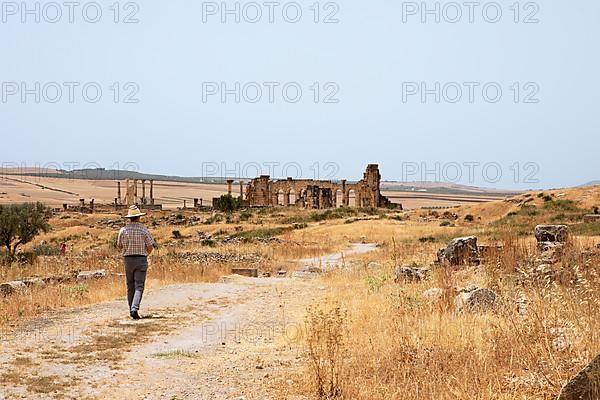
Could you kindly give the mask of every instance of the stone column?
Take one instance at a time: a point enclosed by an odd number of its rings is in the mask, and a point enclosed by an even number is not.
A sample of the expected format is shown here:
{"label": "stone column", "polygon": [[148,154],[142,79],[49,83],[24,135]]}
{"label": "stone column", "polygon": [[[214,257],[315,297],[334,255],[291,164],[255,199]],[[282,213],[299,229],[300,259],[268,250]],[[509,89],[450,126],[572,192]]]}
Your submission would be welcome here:
{"label": "stone column", "polygon": [[240,200],[243,200],[244,199],[243,186],[243,181],[240,180]]}
{"label": "stone column", "polygon": [[130,181],[129,179],[126,179],[126,185],[125,189],[126,189],[125,199],[125,203],[126,205],[130,205],[131,190]]}
{"label": "stone column", "polygon": [[142,199],[141,203],[144,204],[146,204],[146,191],[145,180],[143,180],[141,181],[142,185]]}
{"label": "stone column", "polygon": [[290,192],[288,191],[289,192],[284,192],[283,201],[283,205],[286,207],[290,206],[289,205],[289,200]]}
{"label": "stone column", "polygon": [[349,191],[346,186],[347,186],[347,182],[346,180],[342,180],[341,182],[342,186],[342,206],[344,207],[348,207],[349,205]]}
{"label": "stone column", "polygon": [[317,207],[320,209],[324,209],[325,207],[325,203],[324,192],[322,188],[319,188],[318,191],[319,206]]}
{"label": "stone column", "polygon": [[153,180],[150,180],[150,204],[154,205],[154,201],[153,186]]}
{"label": "stone column", "polygon": [[117,183],[117,194],[118,202],[120,205],[122,197],[121,194],[121,183],[119,180]]}
{"label": "stone column", "polygon": [[234,181],[230,179],[227,180],[228,188],[228,195],[231,196],[232,194],[232,184]]}
{"label": "stone column", "polygon": [[194,208],[197,209],[198,207],[198,198],[195,198],[193,199],[194,203]]}

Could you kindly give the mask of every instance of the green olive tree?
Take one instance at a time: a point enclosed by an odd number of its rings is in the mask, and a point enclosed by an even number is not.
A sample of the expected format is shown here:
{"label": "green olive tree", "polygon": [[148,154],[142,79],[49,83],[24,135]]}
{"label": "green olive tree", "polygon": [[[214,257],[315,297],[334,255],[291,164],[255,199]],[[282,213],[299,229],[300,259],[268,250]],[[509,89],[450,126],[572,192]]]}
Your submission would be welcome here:
{"label": "green olive tree", "polygon": [[50,226],[48,222],[51,215],[51,210],[39,202],[35,203],[0,205],[0,245],[6,248],[9,257],[14,257],[19,246],[29,243],[39,234],[50,230]]}

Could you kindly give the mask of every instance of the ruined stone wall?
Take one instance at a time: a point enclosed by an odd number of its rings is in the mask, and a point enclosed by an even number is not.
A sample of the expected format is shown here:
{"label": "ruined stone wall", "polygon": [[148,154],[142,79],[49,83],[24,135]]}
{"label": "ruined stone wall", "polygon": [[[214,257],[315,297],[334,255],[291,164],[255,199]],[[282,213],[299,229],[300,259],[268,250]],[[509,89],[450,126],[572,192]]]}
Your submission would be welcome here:
{"label": "ruined stone wall", "polygon": [[349,183],[345,180],[338,182],[303,179],[297,180],[289,178],[285,180],[271,180],[269,176],[262,176],[254,179],[247,185],[245,203],[250,206],[268,207],[273,206],[295,206],[303,208],[320,209],[351,206],[358,207],[385,207],[390,203],[388,199],[380,194],[380,175],[378,165],[369,164],[364,174],[363,179],[356,183]]}

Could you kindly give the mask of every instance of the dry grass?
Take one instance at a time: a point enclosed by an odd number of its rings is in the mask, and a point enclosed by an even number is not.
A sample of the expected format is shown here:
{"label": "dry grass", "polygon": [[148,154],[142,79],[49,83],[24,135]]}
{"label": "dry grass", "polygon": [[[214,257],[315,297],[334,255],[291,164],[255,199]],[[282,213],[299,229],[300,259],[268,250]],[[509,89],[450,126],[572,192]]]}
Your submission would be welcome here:
{"label": "dry grass", "polygon": [[88,364],[93,361],[100,361],[104,363],[108,363],[112,368],[118,368],[118,363],[123,360],[125,352],[130,350],[134,345],[136,346],[149,340],[154,337],[166,334],[177,326],[177,321],[165,320],[157,319],[159,320],[146,320],[142,323],[126,325],[115,323],[110,324],[106,327],[103,327],[102,331],[92,337],[90,341],[73,346],[67,349],[61,356],[70,363],[77,363]]}
{"label": "dry grass", "polygon": [[[318,308],[308,313],[306,373],[293,380],[306,382],[295,389],[321,398],[334,397],[350,399],[551,399],[558,393],[562,384],[599,352],[600,274],[596,272],[599,259],[585,252],[599,241],[593,237],[575,237],[567,247],[561,262],[552,267],[552,276],[537,273],[533,261],[537,253],[532,233],[525,237],[508,225],[490,224],[515,208],[514,203],[502,202],[458,209],[459,217],[455,227],[440,226],[440,219],[429,220],[426,211],[413,212],[408,217],[392,211],[379,215],[366,212],[334,219],[315,218],[303,211],[278,209],[254,211],[243,217],[240,212],[214,221],[212,213],[200,215],[210,223],[193,226],[161,226],[151,229],[162,246],[152,258],[148,284],[150,288],[172,283],[212,281],[229,272],[231,265],[178,262],[174,255],[183,252],[213,252],[258,255],[265,260],[259,265],[262,270],[289,269],[291,260],[316,256],[345,249],[352,242],[366,241],[379,243],[378,251],[360,256],[353,260],[353,268],[329,274],[324,279],[326,298]],[[55,238],[72,235],[76,254],[65,258],[42,258],[32,266],[1,269],[0,278],[6,280],[22,276],[101,268],[120,274],[122,267],[119,257],[109,243],[114,232],[109,229],[88,231],[93,228],[62,220],[56,222]],[[52,286],[1,299],[0,326],[7,326],[57,308],[82,306],[125,295],[123,277],[115,277],[105,280]],[[451,269],[437,269],[428,281],[405,284],[393,283],[394,266],[410,264],[429,265],[438,251],[451,237],[476,234],[482,243],[504,245],[504,251],[488,258],[482,266]],[[494,312],[455,313],[454,301],[457,289],[471,284],[494,289],[502,301]],[[201,230],[218,238],[236,233],[287,228],[276,240],[221,243],[217,241],[214,247],[204,246],[198,241],[196,231]],[[115,364],[128,344],[122,347],[111,338],[98,337],[74,352],[85,359],[89,355]],[[441,288],[443,295],[436,299],[426,299],[421,294],[429,288]],[[483,218],[470,224],[462,220],[466,212]],[[161,334],[147,326],[134,336]],[[308,221],[304,229],[290,229],[292,221]],[[175,241],[171,236],[174,229],[180,230],[185,239]],[[93,226],[95,218],[82,217],[82,222]],[[45,357],[60,359],[64,355],[48,353]],[[23,379],[9,374],[5,379]],[[166,354],[166,358],[186,355]],[[28,360],[19,361],[25,368]],[[544,214],[535,217],[543,221]]]}
{"label": "dry grass", "polygon": [[[344,359],[339,385],[344,390],[338,397],[354,399],[550,399],[557,395],[562,385],[600,351],[598,314],[600,310],[600,276],[593,267],[600,259],[581,256],[595,241],[586,238],[573,240],[556,271],[560,271],[552,281],[542,277],[525,281],[519,278],[518,265],[525,269],[535,251],[532,241],[519,239],[507,232],[495,232],[493,237],[501,237],[506,251],[483,266],[453,270],[439,268],[428,282],[396,285],[391,278],[394,264],[424,263],[423,253],[432,254],[432,245],[389,240],[377,253],[366,256],[365,263],[376,261],[380,267],[331,274],[326,280],[330,288],[329,299],[324,306],[333,310],[340,307],[348,311],[349,323],[347,336],[341,339],[346,345],[347,355]],[[455,313],[453,303],[457,288],[469,284],[495,289],[502,300],[496,312],[480,313]],[[445,295],[437,299],[424,299],[421,293],[432,287],[443,288]],[[373,286],[372,276],[387,276],[380,284]],[[526,313],[518,306],[524,297],[527,301]],[[329,398],[312,388],[308,390],[320,398]],[[307,368],[312,371],[314,357],[308,357]]]}
{"label": "dry grass", "polygon": [[[58,394],[62,393],[70,387],[73,382],[73,379],[68,380],[56,375],[51,375],[39,376],[28,374],[22,370],[13,370],[3,373],[0,377],[2,380],[3,384],[26,387],[28,392],[36,394]],[[19,364],[15,364],[15,368],[23,368]]]}
{"label": "dry grass", "polygon": [[193,352],[185,350],[171,350],[173,351],[164,352],[153,354],[153,357],[161,359],[193,359],[201,357],[197,352]]}
{"label": "dry grass", "polygon": [[334,307],[330,309],[321,309],[314,307],[308,310],[306,322],[306,341],[310,375],[312,379],[313,390],[319,398],[337,398],[343,393],[342,382],[345,351],[345,341],[348,334],[346,325],[347,321],[346,312],[339,307]]}
{"label": "dry grass", "polygon": [[[152,213],[146,220],[160,248],[151,256],[147,285],[148,289],[176,283],[214,282],[231,271],[232,263],[210,262],[206,263],[188,262],[177,257],[179,253],[190,252],[250,255],[263,258],[258,267],[263,271],[289,270],[292,266],[290,260],[312,257],[347,248],[347,239],[329,236],[327,231],[320,231],[321,226],[336,226],[344,221],[313,223],[308,229],[292,230],[289,220],[306,217],[306,211],[293,209],[265,209],[251,212],[251,217],[241,222],[241,212],[230,215],[221,215],[220,221],[192,226],[167,225],[163,222],[157,227],[150,226],[150,220],[160,221],[160,217],[172,212]],[[105,269],[112,275],[109,279],[52,284],[42,288],[33,287],[24,292],[7,297],[0,297],[0,328],[17,325],[52,310],[79,307],[125,296],[122,260],[111,242],[117,230],[100,227],[99,221],[109,219],[118,220],[119,216],[102,214],[86,215],[68,213],[59,215],[51,220],[53,230],[48,234],[37,237],[34,243],[24,247],[24,251],[30,251],[34,245],[43,241],[57,247],[65,239],[69,245],[69,251],[66,256],[41,256],[31,265],[20,265],[0,266],[0,283],[28,277],[64,276],[74,271]],[[196,232],[201,231],[218,239],[237,233],[260,230],[278,232],[276,228],[286,227],[285,233],[279,235],[280,241],[268,241],[252,240],[236,243],[222,244],[217,241],[214,247],[201,245]],[[198,216],[203,220],[210,220],[215,214],[207,212],[203,213],[181,212],[185,217]],[[176,229],[187,239],[174,241],[171,233]],[[240,267],[251,266],[240,263]]]}

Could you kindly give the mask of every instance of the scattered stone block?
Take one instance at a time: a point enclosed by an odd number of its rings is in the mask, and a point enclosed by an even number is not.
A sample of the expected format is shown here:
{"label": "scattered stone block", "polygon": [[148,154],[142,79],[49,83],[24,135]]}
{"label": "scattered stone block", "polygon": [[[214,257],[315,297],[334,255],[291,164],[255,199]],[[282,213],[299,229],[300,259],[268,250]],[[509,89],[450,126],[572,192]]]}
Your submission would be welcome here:
{"label": "scattered stone block", "polygon": [[558,400],[593,400],[600,399],[600,355],[598,355],[570,381],[563,387],[557,399]]}
{"label": "scattered stone block", "polygon": [[257,278],[258,276],[258,269],[256,268],[232,268],[232,274],[235,274],[243,276]]}
{"label": "scattered stone block", "polygon": [[430,269],[408,266],[404,267],[397,267],[395,271],[395,282],[419,282],[425,280],[429,277]]}
{"label": "scattered stone block", "polygon": [[476,311],[486,311],[493,310],[497,304],[497,294],[491,290],[483,288],[476,288],[471,287],[462,290],[456,297],[454,303],[456,312],[469,311],[473,312]]}
{"label": "scattered stone block", "polygon": [[544,242],[540,242],[538,245],[540,252],[541,250],[540,257],[535,261],[543,264],[553,264],[559,261],[563,254],[564,246],[562,243]]}
{"label": "scattered stone block", "polygon": [[538,242],[538,243],[545,242],[566,242],[569,236],[568,226],[564,225],[539,225],[535,227],[535,236]]}
{"label": "scattered stone block", "polygon": [[583,221],[585,223],[600,223],[600,214],[589,214],[584,216]]}
{"label": "scattered stone block", "polygon": [[107,271],[103,269],[102,270],[88,271],[82,271],[78,273],[76,279],[79,281],[84,280],[95,279],[99,279],[107,277]]}
{"label": "scattered stone block", "polygon": [[47,283],[45,279],[41,278],[27,278],[22,280],[23,283],[28,287],[33,287],[31,286],[40,287],[45,287]]}
{"label": "scattered stone block", "polygon": [[4,296],[8,296],[13,294],[17,292],[23,291],[27,289],[27,285],[24,282],[20,281],[11,281],[13,282],[8,282],[0,284],[0,293]]}
{"label": "scattered stone block", "polygon": [[479,265],[480,262],[479,251],[477,244],[477,237],[473,236],[466,237],[456,238],[451,240],[447,247],[439,250],[437,255],[439,264],[447,264],[455,266],[458,265]]}
{"label": "scattered stone block", "polygon": [[313,272],[305,271],[296,271],[292,273],[292,278],[299,279],[312,279],[316,278],[317,274]]}

